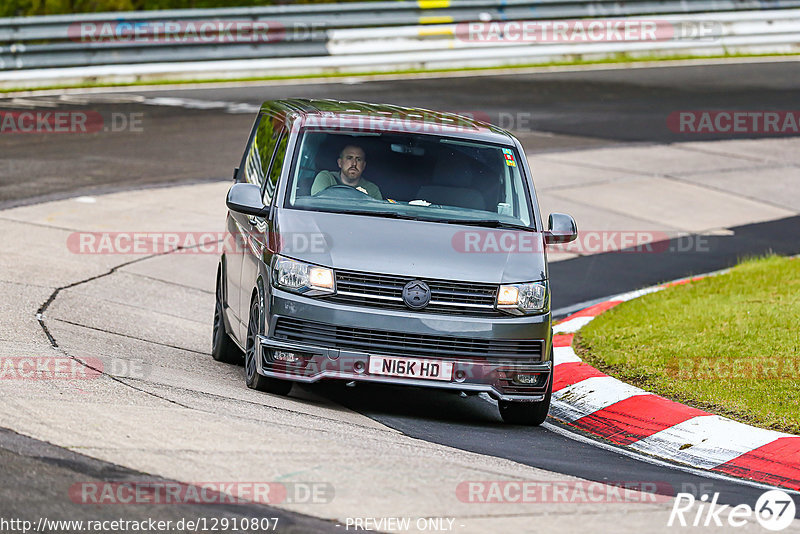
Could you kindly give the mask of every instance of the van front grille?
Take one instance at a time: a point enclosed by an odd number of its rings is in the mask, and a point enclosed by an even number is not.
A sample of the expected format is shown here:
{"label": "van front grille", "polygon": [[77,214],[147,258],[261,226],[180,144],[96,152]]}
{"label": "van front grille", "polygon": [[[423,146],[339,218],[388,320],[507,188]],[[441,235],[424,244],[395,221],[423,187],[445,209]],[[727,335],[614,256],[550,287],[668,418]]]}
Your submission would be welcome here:
{"label": "van front grille", "polygon": [[[360,306],[410,310],[404,303],[402,297],[403,288],[407,283],[417,279],[412,277],[336,270],[336,283],[337,291],[335,295],[323,297],[327,301]],[[431,302],[418,312],[480,316],[508,317],[508,315],[495,309],[495,304],[498,285],[491,284],[419,278],[427,284],[431,291]]]}

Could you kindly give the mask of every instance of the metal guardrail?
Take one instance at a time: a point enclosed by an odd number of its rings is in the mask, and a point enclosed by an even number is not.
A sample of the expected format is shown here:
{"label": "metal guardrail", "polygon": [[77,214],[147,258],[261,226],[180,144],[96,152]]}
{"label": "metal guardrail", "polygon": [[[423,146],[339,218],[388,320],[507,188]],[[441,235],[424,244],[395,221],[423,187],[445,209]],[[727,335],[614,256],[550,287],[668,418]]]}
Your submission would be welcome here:
{"label": "metal guardrail", "polygon": [[[725,36],[746,36],[752,41],[762,34],[766,43],[775,42],[776,35],[787,35],[781,42],[794,43],[800,40],[796,15],[787,13],[786,8],[800,8],[800,0],[598,0],[588,2],[580,0],[421,0],[417,1],[272,6],[247,8],[203,9],[108,13],[0,19],[0,70],[11,70],[131,64],[282,58],[321,58],[332,55],[387,54],[452,50],[472,50],[477,57],[491,57],[493,47],[512,46],[514,55],[530,48],[552,46],[546,44],[470,43],[458,38],[455,24],[477,22],[623,17],[644,17],[699,14],[721,20],[728,18]],[[203,23],[212,23],[207,32],[209,39],[179,40],[188,27],[198,27]],[[228,40],[231,25],[246,31]],[[249,32],[261,32],[259,38],[248,42],[244,37]]]}
{"label": "metal guardrail", "polygon": [[[203,9],[70,15],[0,19],[0,84],[13,78],[12,70],[22,79],[35,69],[68,70],[74,67],[93,68],[91,76],[131,73],[138,76],[154,73],[221,72],[228,68],[251,75],[272,68],[295,72],[379,67],[422,68],[439,65],[488,66],[581,57],[603,57],[619,54],[689,53],[696,50],[730,51],[746,48],[762,52],[799,52],[800,39],[800,0],[632,0],[624,2],[606,0],[421,0],[390,2],[272,6],[252,8]],[[544,22],[582,19],[645,20],[678,28],[673,38],[654,41],[548,42],[509,39],[507,35],[486,41],[463,38],[468,23],[505,27],[514,21]],[[679,35],[683,26],[705,23],[713,22],[716,34],[703,36]],[[180,41],[189,28],[197,28],[209,24],[201,37]]]}

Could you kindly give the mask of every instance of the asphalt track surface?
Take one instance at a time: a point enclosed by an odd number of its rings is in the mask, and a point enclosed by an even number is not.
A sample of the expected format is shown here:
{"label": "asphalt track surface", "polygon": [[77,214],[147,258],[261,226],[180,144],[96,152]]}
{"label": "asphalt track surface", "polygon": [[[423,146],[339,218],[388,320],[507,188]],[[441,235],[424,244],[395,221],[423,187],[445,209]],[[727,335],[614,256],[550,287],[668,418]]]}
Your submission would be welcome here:
{"label": "asphalt track surface", "polygon": [[[230,87],[209,89],[185,87],[131,92],[136,95],[257,105],[263,100],[290,96],[352,99],[475,113],[514,129],[530,153],[641,143],[646,144],[688,140],[666,128],[666,119],[673,111],[701,109],[736,110],[796,110],[800,83],[799,63],[775,63],[635,69],[316,84]],[[95,134],[33,134],[0,136],[0,208],[68,196],[166,184],[227,178],[238,161],[254,114],[181,105],[156,106],[124,101],[119,93],[104,100],[95,96],[68,104],[71,109],[96,110],[107,119],[113,114],[140,114],[142,131],[99,132]],[[753,505],[763,489],[730,479],[714,478],[633,458],[613,449],[600,448],[546,428],[504,427],[493,405],[480,397],[465,398],[436,391],[366,386],[351,388],[316,386],[314,391],[411,436],[475,452],[506,458],[529,465],[597,481],[650,481],[697,496],[720,491],[720,503]],[[793,255],[800,252],[797,239],[798,217],[735,228],[732,235],[709,238],[709,251],[694,253],[630,254],[610,253],[578,258],[550,265],[555,308],[564,308],[642,286],[731,266],[741,257],[771,251]],[[116,517],[124,511],[124,517],[184,517],[189,513],[181,507],[88,510],[68,503],[54,511],[54,495],[75,479],[119,480],[125,469],[6,432],[0,432],[0,468],[5,485],[0,494],[0,512],[4,516]],[[251,508],[192,510],[191,515],[280,515],[288,532],[337,530],[331,523],[255,505]],[[54,96],[36,96],[21,100],[0,99],[0,110],[52,109]]]}

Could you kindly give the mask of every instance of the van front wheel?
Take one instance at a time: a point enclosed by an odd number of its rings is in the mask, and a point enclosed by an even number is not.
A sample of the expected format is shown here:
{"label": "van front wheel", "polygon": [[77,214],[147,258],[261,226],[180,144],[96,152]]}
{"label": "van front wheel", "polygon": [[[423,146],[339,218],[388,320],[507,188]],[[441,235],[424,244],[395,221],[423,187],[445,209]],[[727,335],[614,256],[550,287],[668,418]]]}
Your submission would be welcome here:
{"label": "van front wheel", "polygon": [[247,387],[256,390],[281,395],[288,395],[293,385],[291,381],[277,379],[260,375],[257,370],[256,358],[260,356],[256,352],[256,338],[260,332],[260,326],[262,323],[262,312],[258,297],[255,297],[251,305],[246,342],[245,361],[245,380]]}
{"label": "van front wheel", "polygon": [[501,417],[505,423],[510,424],[533,426],[539,426],[546,420],[551,402],[553,378],[551,374],[547,391],[544,400],[537,402],[528,402],[498,401],[499,410]]}

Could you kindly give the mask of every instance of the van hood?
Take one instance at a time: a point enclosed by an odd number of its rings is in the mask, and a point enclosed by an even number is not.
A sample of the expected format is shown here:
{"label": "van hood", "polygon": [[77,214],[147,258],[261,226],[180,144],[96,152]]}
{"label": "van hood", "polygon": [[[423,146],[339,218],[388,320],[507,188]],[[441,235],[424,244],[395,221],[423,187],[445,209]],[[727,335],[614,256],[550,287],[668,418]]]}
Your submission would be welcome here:
{"label": "van hood", "polygon": [[446,279],[497,284],[547,280],[547,266],[542,233],[523,231],[359,215],[285,209],[278,209],[276,213],[274,231],[280,240],[279,245],[270,247],[288,257],[336,269],[436,279]]}

